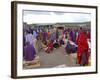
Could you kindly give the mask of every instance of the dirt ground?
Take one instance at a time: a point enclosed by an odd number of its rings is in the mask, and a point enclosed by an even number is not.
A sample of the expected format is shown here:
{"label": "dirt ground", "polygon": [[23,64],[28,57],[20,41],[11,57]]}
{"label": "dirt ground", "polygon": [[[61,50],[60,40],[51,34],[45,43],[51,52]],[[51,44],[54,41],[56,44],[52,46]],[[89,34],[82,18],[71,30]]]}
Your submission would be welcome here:
{"label": "dirt ground", "polygon": [[61,48],[55,49],[50,53],[47,53],[42,50],[38,53],[36,54],[39,56],[40,66],[38,67],[35,68],[47,68],[60,67],[74,67],[79,65],[77,64],[76,63],[76,53],[73,53],[69,55],[65,52],[64,47],[59,47]]}

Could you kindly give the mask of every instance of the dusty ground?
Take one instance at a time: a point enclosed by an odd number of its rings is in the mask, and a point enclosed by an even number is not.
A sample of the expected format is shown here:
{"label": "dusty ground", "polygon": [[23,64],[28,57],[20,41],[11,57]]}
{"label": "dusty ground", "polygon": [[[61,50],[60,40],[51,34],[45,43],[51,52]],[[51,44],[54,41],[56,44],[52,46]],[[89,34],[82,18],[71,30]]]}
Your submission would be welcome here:
{"label": "dusty ground", "polygon": [[69,55],[65,52],[64,47],[59,47],[61,48],[55,49],[50,53],[47,53],[43,51],[43,50],[36,54],[39,56],[40,62],[40,66],[36,68],[47,68],[60,67],[69,67],[74,66],[72,67],[77,66],[78,66],[76,63],[76,53],[71,53],[73,54]]}

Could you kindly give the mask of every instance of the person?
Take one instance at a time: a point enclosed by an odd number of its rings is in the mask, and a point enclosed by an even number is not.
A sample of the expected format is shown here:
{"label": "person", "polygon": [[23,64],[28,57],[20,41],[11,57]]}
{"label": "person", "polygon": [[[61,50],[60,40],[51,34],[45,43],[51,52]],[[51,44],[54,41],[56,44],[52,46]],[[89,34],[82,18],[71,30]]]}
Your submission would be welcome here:
{"label": "person", "polygon": [[47,35],[46,31],[43,31],[42,34],[42,41],[46,41]]}
{"label": "person", "polygon": [[69,34],[70,36],[70,38],[73,42],[73,32],[71,28]]}
{"label": "person", "polygon": [[47,48],[45,48],[45,52],[50,53],[52,50],[53,52],[53,42],[50,40],[48,40],[47,43]]}
{"label": "person", "polygon": [[67,54],[76,53],[77,47],[77,46],[74,42],[69,39],[71,38],[69,38],[66,43],[67,43],[65,49],[65,50]]}
{"label": "person", "polygon": [[61,46],[65,44],[62,36],[59,40],[59,45]]}
{"label": "person", "polygon": [[76,31],[77,30],[73,29],[73,36],[72,40],[75,44],[76,42]]}
{"label": "person", "polygon": [[75,54],[77,50],[77,46],[71,39],[69,35],[69,34],[68,32],[65,42],[65,51],[66,53],[69,57],[71,63],[73,63],[72,54]]}
{"label": "person", "polygon": [[49,30],[47,33],[47,39],[49,40],[51,36],[51,32]]}
{"label": "person", "polygon": [[28,43],[33,44],[33,36],[30,31],[27,31],[26,36],[25,34],[25,38],[26,42],[30,42]]}
{"label": "person", "polygon": [[32,34],[33,34],[33,30],[29,25],[28,31]]}
{"label": "person", "polygon": [[39,33],[36,38],[36,46],[35,44],[36,48],[37,53],[41,51],[42,47],[42,42],[41,33]]}
{"label": "person", "polygon": [[33,30],[33,38],[36,39],[37,34],[35,30]]}
{"label": "person", "polygon": [[51,34],[51,39],[52,41],[56,40],[56,32],[53,31]]}
{"label": "person", "polygon": [[53,47],[57,49],[58,47],[59,49],[59,44],[57,40],[54,40],[53,45]]}
{"label": "person", "polygon": [[59,32],[57,28],[56,30],[56,40],[58,40],[59,36]]}
{"label": "person", "polygon": [[88,64],[89,53],[88,52],[89,47],[88,46],[87,37],[86,33],[84,29],[80,28],[80,32],[77,38],[77,46],[78,44],[77,53],[77,63],[81,65],[82,66],[86,66],[84,65]]}
{"label": "person", "polygon": [[28,42],[26,42],[26,46],[24,48],[24,60],[26,61],[30,61],[34,60],[35,56],[36,56],[36,52],[34,46]]}
{"label": "person", "polygon": [[44,41],[42,43],[42,49],[46,50],[44,49],[47,47],[47,43],[48,42]]}

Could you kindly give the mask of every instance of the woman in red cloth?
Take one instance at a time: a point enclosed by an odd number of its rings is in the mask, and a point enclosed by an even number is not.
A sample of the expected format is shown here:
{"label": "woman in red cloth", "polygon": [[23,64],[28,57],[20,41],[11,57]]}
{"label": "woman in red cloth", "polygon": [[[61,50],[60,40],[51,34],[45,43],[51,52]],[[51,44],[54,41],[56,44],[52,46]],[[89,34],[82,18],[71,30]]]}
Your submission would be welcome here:
{"label": "woman in red cloth", "polygon": [[45,51],[48,53],[51,53],[49,52],[53,51],[53,42],[50,40],[48,40],[47,45],[47,47]]}
{"label": "woman in red cloth", "polygon": [[81,27],[80,30],[79,34],[77,38],[77,43],[78,47],[77,50],[77,63],[81,65],[82,66],[86,66],[84,65],[88,64],[88,60],[89,56],[88,49],[89,49],[87,39],[87,35],[85,31],[85,29],[84,31]]}

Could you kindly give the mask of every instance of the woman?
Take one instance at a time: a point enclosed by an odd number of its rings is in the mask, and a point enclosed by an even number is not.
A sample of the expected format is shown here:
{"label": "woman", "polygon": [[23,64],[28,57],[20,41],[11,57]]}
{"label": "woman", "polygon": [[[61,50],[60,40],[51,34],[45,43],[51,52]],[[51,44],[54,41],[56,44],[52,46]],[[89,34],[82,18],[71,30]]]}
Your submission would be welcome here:
{"label": "woman", "polygon": [[71,40],[69,35],[66,37],[69,38],[65,41],[67,41],[66,44],[67,42],[65,49],[67,53],[67,54],[76,53],[77,47],[77,45]]}
{"label": "woman", "polygon": [[47,48],[44,50],[48,53],[51,53],[49,52],[53,51],[53,42],[50,40],[48,40],[47,44]]}
{"label": "woman", "polygon": [[37,53],[41,51],[42,47],[42,41],[41,34],[40,32],[36,38],[36,49]]}
{"label": "woman", "polygon": [[28,30],[25,36],[25,37],[26,42],[30,42],[28,43],[33,44],[33,36],[31,32],[29,31]]}
{"label": "woman", "polygon": [[44,30],[42,33],[42,41],[46,41],[47,35],[47,34]]}
{"label": "woman", "polygon": [[35,56],[36,56],[36,52],[34,46],[28,42],[26,42],[26,46],[24,48],[24,60],[26,61],[30,61],[34,60]]}
{"label": "woman", "polygon": [[78,36],[77,41],[78,48],[77,51],[77,63],[84,66],[84,65],[88,64],[89,52],[88,54],[89,45],[88,47],[87,36],[85,30],[84,31],[81,27],[80,31],[81,30]]}

